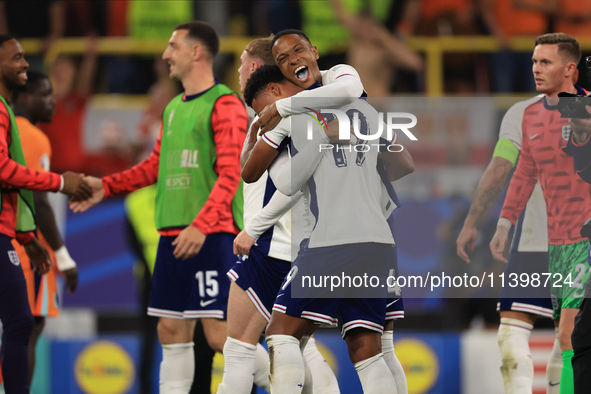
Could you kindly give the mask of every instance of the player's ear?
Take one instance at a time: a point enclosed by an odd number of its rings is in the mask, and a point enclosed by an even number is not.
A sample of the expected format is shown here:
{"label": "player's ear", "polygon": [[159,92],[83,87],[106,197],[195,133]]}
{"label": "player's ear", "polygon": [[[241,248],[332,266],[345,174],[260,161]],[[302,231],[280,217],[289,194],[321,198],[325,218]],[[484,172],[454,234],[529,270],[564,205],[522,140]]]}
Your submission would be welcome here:
{"label": "player's ear", "polygon": [[281,92],[281,90],[279,84],[272,82],[268,84],[267,89],[274,97],[276,97],[280,96]]}
{"label": "player's ear", "polygon": [[314,46],[312,46],[312,51],[314,54],[316,60],[320,59],[319,58],[318,51],[317,52],[317,48],[314,44]]}
{"label": "player's ear", "polygon": [[205,56],[204,50],[203,46],[199,43],[195,43],[193,46],[193,60],[197,61],[198,60],[203,56]]}
{"label": "player's ear", "polygon": [[259,68],[260,66],[257,61],[252,61],[251,64],[250,70],[251,74]]}

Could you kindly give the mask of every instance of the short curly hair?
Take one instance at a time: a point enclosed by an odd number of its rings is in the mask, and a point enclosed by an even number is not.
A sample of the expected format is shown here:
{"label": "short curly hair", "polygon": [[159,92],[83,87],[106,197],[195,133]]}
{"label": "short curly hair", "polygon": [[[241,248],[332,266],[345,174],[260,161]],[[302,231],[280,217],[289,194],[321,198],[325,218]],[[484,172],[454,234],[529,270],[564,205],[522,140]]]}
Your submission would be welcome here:
{"label": "short curly hair", "polygon": [[252,102],[261,91],[267,87],[269,83],[281,83],[286,80],[281,71],[276,65],[263,65],[253,72],[247,82],[244,92],[244,100],[249,107],[252,107]]}

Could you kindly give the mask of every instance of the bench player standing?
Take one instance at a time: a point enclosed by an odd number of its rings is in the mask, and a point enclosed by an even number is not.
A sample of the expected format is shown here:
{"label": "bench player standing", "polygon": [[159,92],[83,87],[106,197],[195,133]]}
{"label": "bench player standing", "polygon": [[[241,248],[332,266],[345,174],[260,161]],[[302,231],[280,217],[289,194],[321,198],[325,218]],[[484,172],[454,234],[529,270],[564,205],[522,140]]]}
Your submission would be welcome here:
{"label": "bench player standing", "polygon": [[[35,364],[35,350],[37,341],[44,327],[46,317],[59,317],[58,293],[56,277],[57,271],[61,272],[66,281],[66,287],[71,294],[77,289],[78,275],[76,264],[70,256],[61,238],[55,219],[54,213],[45,192],[35,192],[34,197],[37,223],[40,231],[38,235],[41,243],[50,253],[52,260],[56,265],[46,275],[38,276],[31,270],[29,259],[21,245],[13,239],[13,245],[19,256],[26,280],[29,293],[29,301],[35,320],[35,326],[29,342],[29,383],[33,379]],[[17,87],[13,92],[12,99],[24,155],[28,168],[42,172],[50,171],[51,149],[49,140],[43,132],[35,126],[38,121],[50,123],[56,106],[51,83],[46,75],[33,71],[27,71],[28,78],[26,85]]]}
{"label": "bench player standing", "polygon": [[13,89],[26,83],[28,64],[24,57],[24,52],[19,42],[11,36],[0,35],[0,181],[2,185],[0,192],[1,205],[0,218],[0,320],[3,325],[2,343],[0,353],[2,372],[6,394],[24,394],[29,392],[28,373],[28,350],[29,338],[34,326],[34,321],[28,301],[26,283],[17,253],[13,249],[11,239],[15,238],[25,249],[37,273],[44,274],[50,269],[51,263],[48,252],[34,236],[35,227],[33,195],[30,190],[60,192],[69,195],[73,195],[82,199],[90,197],[91,190],[79,174],[67,172],[61,176],[50,172],[43,173],[27,169],[19,138],[18,128],[12,109],[8,105]]}

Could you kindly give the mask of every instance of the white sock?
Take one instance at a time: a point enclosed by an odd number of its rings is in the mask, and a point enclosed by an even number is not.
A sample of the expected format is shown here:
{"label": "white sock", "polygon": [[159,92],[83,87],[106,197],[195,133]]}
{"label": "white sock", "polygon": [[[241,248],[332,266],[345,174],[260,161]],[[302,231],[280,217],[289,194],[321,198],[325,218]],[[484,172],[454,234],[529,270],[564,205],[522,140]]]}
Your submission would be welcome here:
{"label": "white sock", "polygon": [[313,390],[314,394],[340,394],[337,380],[334,373],[318,349],[314,338],[310,338],[303,352],[304,358],[311,370],[313,379]]}
{"label": "white sock", "polygon": [[357,371],[362,387],[364,394],[396,394],[396,388],[394,379],[390,371],[383,358],[383,353],[378,353],[380,354],[354,364],[354,366]]}
{"label": "white sock", "polygon": [[194,354],[194,342],[188,343],[162,345],[163,357],[160,367],[160,380],[159,384],[160,390],[160,394],[188,394],[191,388],[193,382],[195,365]]}
{"label": "white sock", "polygon": [[266,349],[262,345],[257,343],[255,357],[254,383],[259,387],[262,388],[270,394],[269,376],[270,372],[270,366],[269,355]]}
{"label": "white sock", "polygon": [[253,376],[255,369],[255,354],[257,350],[256,346],[235,339],[228,336],[223,348],[224,362],[224,372],[221,384],[218,387],[218,394],[250,394],[253,382]]}
{"label": "white sock", "polygon": [[397,394],[408,394],[408,386],[406,376],[403,368],[400,362],[396,356],[393,344],[393,331],[384,331],[381,338],[382,348],[382,352],[384,356],[384,360],[388,366],[393,376],[396,383]]}
{"label": "white sock", "polygon": [[556,337],[551,354],[548,360],[546,372],[547,384],[547,394],[559,394],[561,375],[562,368],[563,364],[562,355],[558,338],[558,328],[555,327]]}
{"label": "white sock", "polygon": [[303,336],[300,341],[300,352],[302,353],[302,357],[304,365],[305,376],[304,385],[301,394],[313,394],[313,378],[311,370],[309,365],[303,356],[303,353],[310,339],[310,336]]}
{"label": "white sock", "polygon": [[501,322],[498,332],[498,342],[501,354],[502,360],[501,372],[504,380],[505,392],[508,394],[531,394],[533,383],[533,362],[531,356],[529,345],[529,339],[533,326],[525,322],[516,319],[506,318],[501,318]]}
{"label": "white sock", "polygon": [[295,337],[287,335],[272,335],[265,338],[269,348],[269,355],[271,362],[271,373],[269,379],[272,394],[301,394],[305,380],[305,369],[304,362],[300,348],[300,342]]}

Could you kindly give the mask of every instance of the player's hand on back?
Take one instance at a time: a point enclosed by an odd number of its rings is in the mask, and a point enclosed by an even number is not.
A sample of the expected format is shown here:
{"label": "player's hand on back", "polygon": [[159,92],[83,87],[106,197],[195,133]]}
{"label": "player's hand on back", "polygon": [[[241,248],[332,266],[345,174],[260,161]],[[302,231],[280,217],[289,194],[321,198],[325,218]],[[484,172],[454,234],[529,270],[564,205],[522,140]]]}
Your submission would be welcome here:
{"label": "player's hand on back", "polygon": [[68,291],[69,294],[73,294],[77,288],[79,279],[78,275],[78,271],[76,267],[74,267],[69,269],[62,272],[64,276],[65,280],[64,290]]}
{"label": "player's hand on back", "polygon": [[243,229],[236,237],[233,242],[233,253],[236,255],[249,255],[251,248],[257,240],[252,237]]}
{"label": "player's hand on back", "polygon": [[24,245],[24,249],[32,264],[33,264],[34,270],[37,274],[42,275],[48,273],[51,268],[51,258],[49,253],[45,247],[39,242],[37,238],[32,238],[29,242]]}
{"label": "player's hand on back", "polygon": [[68,171],[62,174],[64,184],[61,191],[62,193],[80,200],[86,200],[92,196],[92,190],[90,186],[84,179],[84,174],[75,173],[75,172]]}
{"label": "player's hand on back", "polygon": [[466,245],[469,252],[473,252],[475,247],[475,242],[477,238],[477,229],[473,227],[468,227],[464,226],[461,231],[456,241],[457,251],[458,256],[463,259],[466,263],[470,263],[470,259],[466,251]]}
{"label": "player's hand on back", "polygon": [[351,143],[352,139],[351,136],[355,137],[355,141],[357,141],[355,134],[354,136],[354,131],[353,126],[350,126],[350,133],[347,138],[343,140],[339,139],[339,122],[334,119],[327,123],[328,128],[325,132],[331,143],[336,143],[347,144]]}
{"label": "player's hand on back", "polygon": [[207,236],[194,226],[189,225],[179,234],[172,244],[175,248],[173,254],[175,258],[185,260],[193,257],[199,252]]}
{"label": "player's hand on back", "polygon": [[509,230],[503,226],[498,226],[496,231],[490,243],[490,247],[493,257],[497,260],[508,264],[508,261],[503,255],[505,248],[507,243]]}
{"label": "player's hand on back", "polygon": [[253,123],[253,127],[250,129],[261,129],[259,133],[261,135],[271,130],[278,124],[281,119],[281,117],[277,110],[276,103],[268,104],[260,113],[257,121]]}
{"label": "player's hand on back", "polygon": [[92,195],[88,198],[83,200],[75,196],[70,200],[69,205],[71,210],[76,213],[85,211],[97,204],[104,198],[105,192],[101,179],[91,176],[87,176],[83,178],[85,182],[91,189]]}

